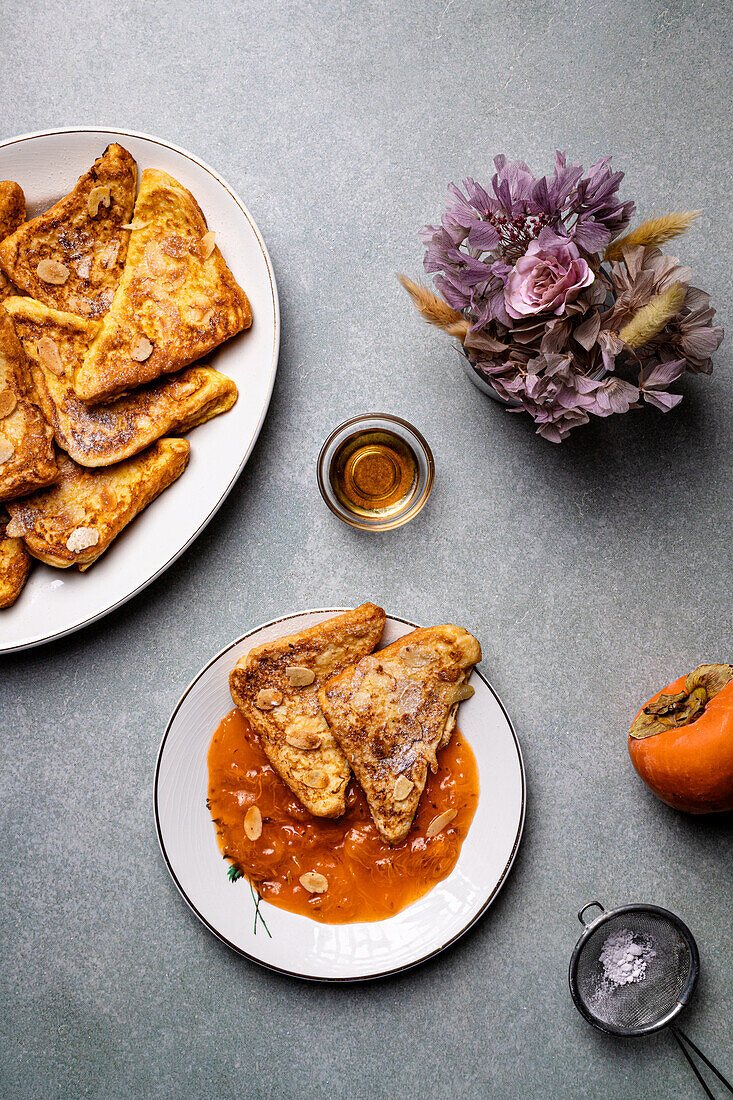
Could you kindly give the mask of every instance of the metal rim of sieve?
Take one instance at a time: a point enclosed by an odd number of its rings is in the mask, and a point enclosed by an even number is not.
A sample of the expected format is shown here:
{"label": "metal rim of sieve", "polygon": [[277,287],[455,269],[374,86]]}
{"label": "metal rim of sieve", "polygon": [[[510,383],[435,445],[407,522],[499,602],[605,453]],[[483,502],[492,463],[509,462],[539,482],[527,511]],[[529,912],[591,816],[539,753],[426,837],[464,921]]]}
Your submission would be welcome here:
{"label": "metal rim of sieve", "polygon": [[[622,1037],[638,1037],[661,1030],[670,1024],[689,1002],[693,995],[699,975],[699,954],[696,942],[689,928],[677,915],[661,907],[647,904],[634,904],[607,910],[596,900],[584,906],[578,913],[578,918],[585,928],[572,953],[569,969],[569,980],[570,990],[575,1006],[588,1023],[600,1031]],[[577,974],[580,957],[589,938],[604,924],[621,915],[633,913],[651,913],[673,925],[688,945],[690,952],[690,971],[686,984],[677,1001],[669,1011],[654,1022],[632,1028],[626,1028],[600,1020],[590,1010],[578,991]],[[583,915],[594,906],[599,908],[601,912],[596,918],[586,923]]]}

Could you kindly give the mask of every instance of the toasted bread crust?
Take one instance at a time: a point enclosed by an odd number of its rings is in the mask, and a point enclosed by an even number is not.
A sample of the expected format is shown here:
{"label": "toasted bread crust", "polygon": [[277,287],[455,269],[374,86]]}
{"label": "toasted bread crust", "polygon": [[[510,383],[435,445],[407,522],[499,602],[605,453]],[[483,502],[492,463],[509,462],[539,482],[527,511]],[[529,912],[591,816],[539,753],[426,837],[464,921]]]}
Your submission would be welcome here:
{"label": "toasted bread crust", "polygon": [[0,512],[0,609],[8,608],[15,603],[26,582],[31,566],[31,559],[21,539],[6,536],[7,517]]}
{"label": "toasted bread crust", "polygon": [[53,443],[53,434],[36,403],[27,362],[23,349],[16,336],[11,322],[0,306],[0,400],[15,401],[11,412],[0,419],[0,447],[12,449],[8,458],[0,463],[0,501],[17,498],[49,484],[56,479],[58,472]]}
{"label": "toasted bread crust", "polygon": [[[316,816],[337,817],[345,812],[345,794],[350,775],[348,763],[323,717],[318,700],[318,689],[329,677],[373,650],[381,636],[385,621],[384,610],[367,602],[355,609],[305,630],[256,647],[240,659],[230,675],[230,688],[233,700],[259,735],[265,753],[284,781],[309,812]],[[291,686],[285,670],[293,667],[309,669],[315,675],[312,684],[297,688]],[[279,691],[283,701],[271,710],[260,709],[256,704],[261,690]],[[311,734],[320,742],[314,749],[306,750],[289,744],[286,738],[295,734]],[[329,781],[323,790],[315,788],[302,781],[314,771],[323,772]]]}
{"label": "toasted bread crust", "polygon": [[[84,469],[65,456],[60,457],[58,483],[23,500],[9,503],[7,507],[11,517],[6,534],[23,539],[31,555],[48,564],[60,568],[77,565],[82,572],[100,556],[128,523],[184,472],[189,456],[189,443],[181,439],[166,439],[159,441],[143,453],[114,466],[99,470]],[[68,546],[69,539],[80,529],[98,535],[93,544],[76,550]]]}
{"label": "toasted bread crust", "polygon": [[[371,655],[327,681],[319,693],[320,705],[366,796],[375,825],[383,839],[392,846],[406,839],[426,783],[428,768],[437,769],[437,750],[447,743],[455,726],[457,706],[456,690],[465,685],[474,665],[482,658],[479,644],[475,637],[458,626],[447,625],[418,629]],[[395,784],[401,776],[412,785],[406,797],[395,799]]]}
{"label": "toasted bread crust", "polygon": [[[149,385],[105,405],[90,406],[76,396],[71,380],[99,328],[98,323],[47,307],[29,298],[14,297],[6,300],[5,309],[12,319],[29,361],[38,402],[53,429],[57,444],[79,465],[93,468],[111,465],[138,453],[162,436],[184,432],[228,410],[237,400],[237,387],[233,381],[211,368],[203,365],[189,368],[174,376]],[[61,376],[48,369],[38,351],[38,343],[43,337],[53,340],[57,347],[63,372]]]}
{"label": "toasted bread crust", "polygon": [[[75,377],[74,387],[81,400],[98,402],[191,364],[243,329],[251,326],[252,312],[246,295],[236,282],[217,247],[207,257],[205,253],[206,219],[191,193],[167,173],[149,169],[143,172],[134,218],[126,266],[111,309]],[[142,362],[132,356],[141,338],[153,346]]]}
{"label": "toasted bread crust", "polygon": [[0,240],[4,239],[11,234],[15,232],[25,219],[26,213],[26,203],[24,193],[20,185],[13,181],[0,181]]}
{"label": "toasted bread crust", "polygon": [[[23,191],[19,184],[12,181],[0,181],[0,240],[4,239],[15,231],[24,220],[26,215],[26,203]],[[4,272],[0,269],[0,304],[8,297],[16,292],[14,288]]]}
{"label": "toasted bread crust", "polygon": [[[73,190],[48,210],[20,227],[0,244],[0,267],[14,285],[45,304],[83,316],[100,317],[109,309],[123,269],[128,245],[129,231],[120,228],[129,222],[133,211],[136,180],[136,165],[131,155],[118,144],[111,144],[89,170],[80,177]],[[65,265],[70,273],[62,285],[50,283],[39,276],[38,267],[43,260],[54,260]],[[101,202],[95,214],[90,213],[88,201],[93,189],[109,188],[110,205]]]}

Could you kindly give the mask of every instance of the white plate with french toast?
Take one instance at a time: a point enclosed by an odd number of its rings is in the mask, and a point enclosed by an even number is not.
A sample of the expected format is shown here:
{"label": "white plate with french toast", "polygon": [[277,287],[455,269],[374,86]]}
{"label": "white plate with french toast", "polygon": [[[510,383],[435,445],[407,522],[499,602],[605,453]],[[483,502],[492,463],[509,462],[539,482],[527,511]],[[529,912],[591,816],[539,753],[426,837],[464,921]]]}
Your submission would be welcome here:
{"label": "white plate with french toast", "polygon": [[421,628],[368,603],[354,609],[310,610],[286,616],[249,631],[217,654],[186,689],[169,722],[159,752],[154,785],[155,821],[162,852],[175,884],[194,913],[224,943],[252,961],[296,978],[325,981],[355,981],[383,977],[417,965],[451,945],[485,913],[507,879],[519,846],[525,817],[526,785],[520,746],[508,715],[476,663],[481,657],[479,642],[467,631],[451,625]]}
{"label": "white plate with french toast", "polygon": [[277,288],[270,258],[254,220],[235,191],[199,158],[160,139],[125,131],[72,129],[25,135],[0,143],[0,182],[0,210],[0,652],[19,650],[71,633],[118,607],[153,581],[188,547],[221,506],[250,455],[267,412],[276,373],[280,334]]}

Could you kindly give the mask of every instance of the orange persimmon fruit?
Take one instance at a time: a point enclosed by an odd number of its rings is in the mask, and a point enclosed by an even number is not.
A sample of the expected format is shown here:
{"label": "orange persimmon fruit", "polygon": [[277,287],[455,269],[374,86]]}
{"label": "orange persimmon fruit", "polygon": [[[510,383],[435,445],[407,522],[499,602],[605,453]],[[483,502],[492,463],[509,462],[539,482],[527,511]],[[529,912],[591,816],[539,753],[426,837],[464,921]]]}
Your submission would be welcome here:
{"label": "orange persimmon fruit", "polygon": [[700,665],[685,677],[680,678],[658,693],[639,711],[630,729],[628,747],[632,762],[639,776],[662,801],[679,810],[700,814],[733,810],[733,666],[724,664]]}

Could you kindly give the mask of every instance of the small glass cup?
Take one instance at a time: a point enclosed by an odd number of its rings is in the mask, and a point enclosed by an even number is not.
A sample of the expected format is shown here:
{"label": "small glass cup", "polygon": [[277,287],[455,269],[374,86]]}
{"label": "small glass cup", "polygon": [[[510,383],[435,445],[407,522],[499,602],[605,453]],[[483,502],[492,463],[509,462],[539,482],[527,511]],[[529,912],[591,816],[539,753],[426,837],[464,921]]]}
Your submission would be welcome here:
{"label": "small glass cup", "polygon": [[409,522],[424,506],[430,494],[434,478],[434,460],[429,445],[417,429],[401,418],[387,414],[368,414],[349,419],[337,427],[324,442],[317,462],[317,476],[320,493],[332,512],[350,526],[363,530],[380,531],[390,530]]}

